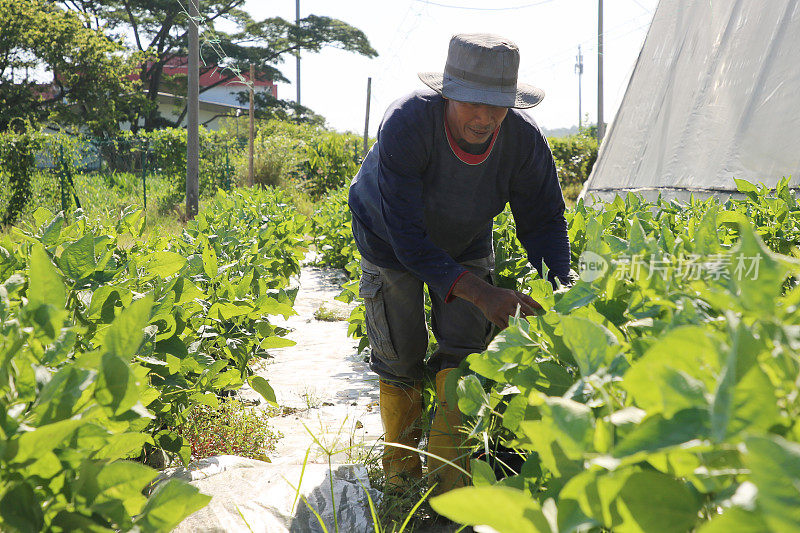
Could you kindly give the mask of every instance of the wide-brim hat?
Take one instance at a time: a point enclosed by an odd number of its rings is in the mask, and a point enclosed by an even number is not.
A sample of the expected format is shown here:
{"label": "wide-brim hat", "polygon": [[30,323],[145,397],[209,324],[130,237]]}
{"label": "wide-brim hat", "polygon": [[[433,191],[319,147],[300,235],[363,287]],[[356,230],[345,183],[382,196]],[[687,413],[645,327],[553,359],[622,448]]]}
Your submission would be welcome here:
{"label": "wide-brim hat", "polygon": [[540,103],[544,97],[544,93],[541,89],[517,80],[520,59],[518,47],[512,41],[496,35],[488,34],[457,34],[451,38],[444,72],[418,72],[419,79],[432,89],[447,98],[459,101],[492,105],[501,107],[530,108]]}

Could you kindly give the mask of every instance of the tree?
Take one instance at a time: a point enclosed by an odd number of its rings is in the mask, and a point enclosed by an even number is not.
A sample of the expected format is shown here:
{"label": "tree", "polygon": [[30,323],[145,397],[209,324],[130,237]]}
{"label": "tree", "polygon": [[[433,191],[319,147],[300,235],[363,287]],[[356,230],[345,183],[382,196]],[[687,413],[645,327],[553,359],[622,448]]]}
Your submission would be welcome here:
{"label": "tree", "polygon": [[[260,119],[275,119],[286,121],[320,126],[324,126],[325,122],[325,118],[307,107],[290,100],[282,100],[277,98],[266,92],[258,92],[254,94],[254,104],[255,118]],[[240,104],[245,105],[249,104],[249,92],[245,91],[237,92],[237,99]]]}
{"label": "tree", "polygon": [[[201,67],[201,74],[219,67],[224,74],[215,86],[235,79],[239,72],[247,72],[251,63],[255,65],[258,80],[288,81],[277,67],[286,57],[304,51],[316,52],[327,45],[371,57],[377,56],[363,32],[342,21],[333,18],[311,15],[300,20],[298,24],[275,17],[256,22],[242,7],[245,0],[200,0],[200,10],[202,17],[200,24],[202,51],[205,66]],[[135,49],[152,57],[152,61],[142,63],[139,74],[148,98],[154,105],[160,91],[171,82],[180,87],[184,80],[167,80],[163,69],[169,60],[187,55],[189,18],[183,7],[186,2],[171,0],[58,0],[64,7],[85,14],[87,25],[104,26],[120,35],[129,35]],[[313,117],[306,108],[299,108],[288,102],[262,98],[263,112],[278,115],[282,113],[291,118]],[[146,130],[164,126],[177,126],[182,120],[186,110],[173,122],[159,115],[155,105],[142,109],[138,116]],[[234,27],[233,31],[225,32],[217,28],[223,22]],[[203,93],[214,86],[200,88]],[[138,119],[134,124],[135,129],[139,123]]]}
{"label": "tree", "polygon": [[[128,118],[133,110],[148,104],[140,96],[138,84],[128,79],[132,71],[132,65],[140,62],[141,58],[128,53],[123,45],[110,39],[101,30],[89,28],[75,13],[67,12],[44,0],[0,0],[0,114],[0,131],[12,128],[19,129],[27,122],[51,121],[65,126],[80,125],[98,136],[118,131],[120,122]],[[53,82],[43,83],[23,73],[33,70],[39,76],[43,67]]]}

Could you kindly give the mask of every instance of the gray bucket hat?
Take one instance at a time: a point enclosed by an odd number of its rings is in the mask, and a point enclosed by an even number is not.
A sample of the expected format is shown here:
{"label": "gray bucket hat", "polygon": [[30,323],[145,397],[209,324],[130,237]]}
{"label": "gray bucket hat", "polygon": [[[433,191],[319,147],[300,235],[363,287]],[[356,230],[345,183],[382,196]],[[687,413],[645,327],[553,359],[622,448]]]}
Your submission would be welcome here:
{"label": "gray bucket hat", "polygon": [[418,72],[420,80],[444,97],[459,101],[485,104],[503,107],[530,108],[540,103],[544,97],[544,93],[541,89],[517,81],[519,62],[519,49],[512,41],[496,35],[488,34],[457,34],[451,38],[444,72]]}

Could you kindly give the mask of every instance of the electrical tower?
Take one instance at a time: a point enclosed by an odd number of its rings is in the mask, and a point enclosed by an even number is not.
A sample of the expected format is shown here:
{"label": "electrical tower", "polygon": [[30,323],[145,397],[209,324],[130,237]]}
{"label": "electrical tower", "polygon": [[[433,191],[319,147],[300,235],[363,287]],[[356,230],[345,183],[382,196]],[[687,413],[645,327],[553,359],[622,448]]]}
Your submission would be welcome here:
{"label": "electrical tower", "polygon": [[583,67],[583,58],[580,45],[578,45],[578,54],[576,57],[576,61],[575,70],[578,75],[578,100],[579,122],[579,129],[583,128],[582,127],[582,105],[581,98],[582,100],[581,80],[584,68]]}

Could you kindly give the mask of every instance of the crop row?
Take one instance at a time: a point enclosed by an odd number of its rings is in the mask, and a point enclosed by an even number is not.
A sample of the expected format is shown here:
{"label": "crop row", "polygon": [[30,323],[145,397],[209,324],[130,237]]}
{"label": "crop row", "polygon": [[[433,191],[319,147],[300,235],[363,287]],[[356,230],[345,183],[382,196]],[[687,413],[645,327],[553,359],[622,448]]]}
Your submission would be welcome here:
{"label": "crop row", "polygon": [[[499,333],[485,352],[471,355],[452,377],[448,393],[468,417],[468,430],[480,458],[472,461],[473,486],[451,492],[432,501],[435,510],[464,524],[488,524],[500,531],[571,531],[600,528],[618,531],[672,532],[700,529],[703,533],[735,530],[796,531],[800,522],[800,395],[800,259],[800,206],[784,180],[774,190],[739,181],[742,199],[649,203],[634,195],[590,207],[580,203],[567,213],[576,283],[556,290],[532,269],[514,235],[513,220],[507,212],[497,218],[494,231],[498,284],[523,288],[545,307],[540,316],[513,320],[509,328]],[[347,251],[337,221],[320,230],[322,254],[334,257],[357,277],[354,260],[338,257]],[[356,309],[351,317],[351,334],[363,335],[363,312]],[[327,212],[342,212],[329,204]]]}
{"label": "crop row", "polygon": [[268,315],[293,315],[294,292],[288,289],[289,277],[298,273],[305,248],[306,220],[295,212],[281,192],[252,190],[219,195],[179,235],[145,234],[143,213],[130,208],[115,225],[105,225],[78,215],[72,223],[45,210],[36,211],[34,224],[15,228],[0,240],[0,316],[2,323],[0,354],[0,402],[3,414],[0,423],[0,523],[20,531],[111,529],[167,530],[209,500],[192,487],[176,480],[161,484],[146,497],[143,492],[159,473],[146,465],[154,451],[163,450],[186,463],[190,460],[190,446],[178,430],[195,405],[217,406],[220,395],[248,383],[272,403],[275,397],[266,379],[252,374],[251,362],[268,356],[269,349],[293,344],[281,336],[286,332],[269,323]]}

